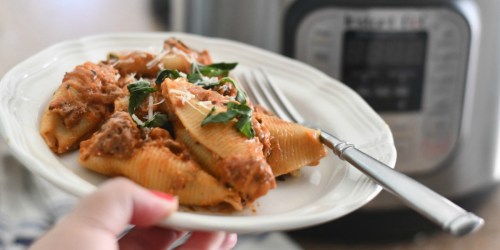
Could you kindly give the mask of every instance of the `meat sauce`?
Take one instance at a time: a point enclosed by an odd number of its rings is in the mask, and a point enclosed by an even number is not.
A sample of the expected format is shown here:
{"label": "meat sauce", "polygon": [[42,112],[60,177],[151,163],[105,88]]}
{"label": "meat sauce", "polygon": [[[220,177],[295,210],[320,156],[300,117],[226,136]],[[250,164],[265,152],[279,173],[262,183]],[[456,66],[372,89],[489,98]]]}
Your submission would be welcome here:
{"label": "meat sauce", "polygon": [[89,157],[89,155],[106,156],[113,156],[119,158],[128,158],[132,156],[135,149],[141,147],[143,143],[142,139],[144,136],[142,131],[137,126],[126,112],[115,112],[109,119],[100,129],[91,140],[85,141],[81,143],[81,148],[87,148],[88,155],[82,156],[85,158]]}

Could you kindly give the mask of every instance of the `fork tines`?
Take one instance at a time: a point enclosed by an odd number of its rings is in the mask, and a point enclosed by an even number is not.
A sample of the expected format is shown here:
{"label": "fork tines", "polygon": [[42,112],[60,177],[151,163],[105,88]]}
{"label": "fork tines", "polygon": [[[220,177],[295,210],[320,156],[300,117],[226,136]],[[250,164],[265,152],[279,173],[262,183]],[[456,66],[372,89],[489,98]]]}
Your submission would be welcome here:
{"label": "fork tines", "polygon": [[252,70],[242,75],[245,89],[249,97],[255,102],[267,108],[280,118],[293,122],[300,123],[304,121],[302,117],[284,94],[271,80],[265,69],[259,68],[256,70]]}

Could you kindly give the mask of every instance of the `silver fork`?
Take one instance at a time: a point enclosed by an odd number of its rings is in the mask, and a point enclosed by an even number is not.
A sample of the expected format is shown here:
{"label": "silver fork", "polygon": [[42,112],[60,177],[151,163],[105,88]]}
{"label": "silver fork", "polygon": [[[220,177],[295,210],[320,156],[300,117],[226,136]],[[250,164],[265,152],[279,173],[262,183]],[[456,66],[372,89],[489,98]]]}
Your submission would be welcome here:
{"label": "silver fork", "polygon": [[[325,131],[321,130],[320,136],[321,142],[333,151],[339,158],[348,162],[388,191],[400,199],[410,207],[441,227],[443,229],[456,236],[461,236],[469,234],[478,230],[484,223],[483,219],[463,209],[425,186],[405,175],[395,170],[358,149],[353,145],[339,139]],[[278,87],[274,86],[268,74],[262,69],[258,69],[243,74],[240,79],[250,99],[274,112],[278,116],[283,119],[311,127],[295,108]]]}

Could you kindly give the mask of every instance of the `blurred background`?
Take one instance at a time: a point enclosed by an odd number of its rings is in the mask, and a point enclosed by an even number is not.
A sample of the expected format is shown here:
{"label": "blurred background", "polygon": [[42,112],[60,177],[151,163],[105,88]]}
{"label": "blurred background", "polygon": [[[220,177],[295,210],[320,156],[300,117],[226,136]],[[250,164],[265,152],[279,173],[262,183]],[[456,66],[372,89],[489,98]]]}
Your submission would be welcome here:
{"label": "blurred background", "polygon": [[[180,31],[241,41],[306,62],[353,88],[384,118],[393,131],[398,152],[397,168],[486,220],[485,227],[475,234],[461,238],[449,236],[384,192],[360,210],[341,219],[308,229],[260,235],[241,236],[238,249],[393,249],[497,249],[500,245],[500,192],[496,187],[500,173],[498,164],[500,72],[500,28],[497,24],[500,11],[500,1],[494,0],[267,0],[240,1],[222,0],[75,0],[71,1],[1,0],[0,5],[0,77],[18,63],[43,49],[56,43],[90,35],[124,32]],[[0,249],[23,249],[71,208],[75,200],[48,183],[32,175],[9,154],[5,143],[0,141]]]}

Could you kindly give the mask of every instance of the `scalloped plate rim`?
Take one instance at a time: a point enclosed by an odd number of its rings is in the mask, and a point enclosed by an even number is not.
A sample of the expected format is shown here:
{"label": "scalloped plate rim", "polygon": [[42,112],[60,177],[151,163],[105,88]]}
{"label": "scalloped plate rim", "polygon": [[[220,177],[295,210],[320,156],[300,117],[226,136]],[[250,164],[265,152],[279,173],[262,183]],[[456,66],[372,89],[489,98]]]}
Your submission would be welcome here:
{"label": "scalloped plate rim", "polygon": [[[7,119],[12,118],[12,112],[6,102],[16,100],[15,98],[5,99],[6,92],[14,91],[5,87],[12,79],[22,77],[27,72],[30,65],[43,63],[51,53],[63,48],[81,46],[104,41],[112,42],[116,40],[131,39],[145,40],[150,39],[162,39],[171,36],[202,41],[209,44],[227,45],[256,52],[271,59],[289,63],[294,66],[314,73],[318,80],[330,82],[341,92],[345,93],[356,107],[362,110],[361,114],[378,123],[380,129],[384,130],[379,140],[385,140],[382,146],[386,151],[388,158],[386,163],[394,167],[396,158],[396,154],[391,131],[379,116],[354,91],[323,73],[301,62],[248,45],[242,43],[219,38],[211,38],[195,35],[176,32],[154,32],[143,33],[128,32],[122,33],[104,34],[89,36],[78,39],[61,42],[51,46],[35,54],[14,67],[4,75],[0,82],[0,97],[0,133],[15,156],[29,169],[47,179],[59,187],[77,196],[82,196],[91,191],[96,187],[90,186],[84,188],[78,187],[72,187],[62,180],[55,179],[40,169],[40,162],[33,158],[12,135],[16,133],[15,125],[22,127],[17,119],[10,123],[3,122]],[[361,207],[375,197],[382,189],[374,183],[370,194],[366,196],[364,200],[341,206],[335,207],[325,212],[298,218],[283,218],[275,215],[247,216],[240,217],[213,215],[195,214],[187,212],[174,213],[171,217],[163,221],[161,225],[190,230],[221,230],[241,233],[260,232],[301,228],[321,223],[341,217]],[[372,142],[369,146],[377,148],[376,142]],[[50,62],[47,66],[36,69],[43,71],[46,67],[50,67]],[[358,171],[352,168],[348,171]],[[358,147],[363,148],[363,144]]]}

